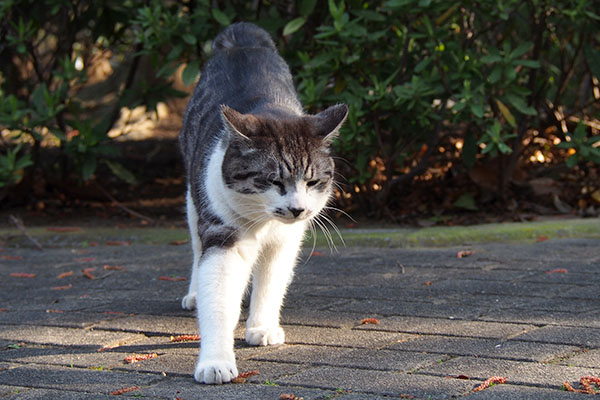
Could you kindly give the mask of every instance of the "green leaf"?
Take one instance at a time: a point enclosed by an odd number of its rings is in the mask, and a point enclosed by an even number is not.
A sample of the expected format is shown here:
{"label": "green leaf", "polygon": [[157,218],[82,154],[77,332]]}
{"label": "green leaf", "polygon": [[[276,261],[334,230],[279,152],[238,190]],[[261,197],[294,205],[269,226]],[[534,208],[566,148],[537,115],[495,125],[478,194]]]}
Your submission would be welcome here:
{"label": "green leaf", "polygon": [[531,42],[522,42],[510,53],[509,58],[514,60],[520,57],[529,51],[533,45]]}
{"label": "green leaf", "polygon": [[95,156],[90,154],[85,157],[81,166],[81,176],[83,180],[87,181],[93,174],[96,170],[97,166],[97,160]]}
{"label": "green leaf", "polygon": [[589,44],[584,47],[584,52],[587,63],[592,73],[596,78],[600,79],[600,51],[596,50],[593,45]]}
{"label": "green leaf", "polygon": [[470,105],[470,109],[472,114],[479,118],[482,118],[484,115],[484,109],[482,105],[481,104],[477,104],[471,103]]}
{"label": "green leaf", "polygon": [[182,35],[182,39],[187,43],[191,45],[197,44],[196,43],[196,37],[193,35],[189,33],[186,33]]}
{"label": "green leaf", "polygon": [[568,149],[573,148],[576,146],[571,142],[563,141],[556,145],[555,146],[556,148],[563,149]]}
{"label": "green leaf", "polygon": [[498,99],[496,99],[496,103],[498,107],[499,110],[504,117],[507,123],[513,127],[514,128],[518,127],[517,126],[515,118],[507,106]]}
{"label": "green leaf", "polygon": [[578,164],[579,158],[576,152],[575,154],[574,154],[567,158],[566,163],[566,165],[570,168],[572,168]]}
{"label": "green leaf", "polygon": [[415,1],[413,0],[389,0],[384,3],[384,7],[387,8],[401,8],[410,5]]}
{"label": "green leaf", "polygon": [[172,63],[167,63],[160,68],[156,73],[156,77],[168,77],[172,76],[180,65],[179,63],[175,62],[170,62]]}
{"label": "green leaf", "polygon": [[366,10],[351,10],[352,14],[363,18],[368,21],[383,22],[387,21],[386,20],[386,16],[377,11],[365,9]]}
{"label": "green leaf", "polygon": [[288,22],[285,26],[283,30],[283,36],[291,35],[297,31],[304,25],[306,21],[306,17],[299,17]]}
{"label": "green leaf", "polygon": [[489,76],[490,83],[494,84],[500,81],[500,80],[502,76],[502,69],[501,65],[496,65],[493,69]]}
{"label": "green leaf", "polygon": [[314,10],[315,6],[317,2],[316,0],[302,0],[299,5],[298,8],[300,15],[304,17],[308,17]]}
{"label": "green leaf", "polygon": [[227,26],[231,24],[231,22],[228,16],[223,12],[217,8],[213,8],[212,11],[213,18],[220,24],[224,26]]}
{"label": "green leaf", "polygon": [[121,164],[115,161],[105,160],[104,161],[109,168],[110,168],[114,175],[131,185],[136,185],[137,181],[134,175],[127,169]]}
{"label": "green leaf", "polygon": [[520,112],[527,115],[536,116],[538,112],[532,107],[527,104],[524,98],[510,93],[505,96],[508,102],[516,108]]}
{"label": "green leaf", "polygon": [[170,61],[177,59],[181,54],[183,50],[183,47],[181,43],[179,43],[173,47],[167,56],[167,60],[171,60]]}
{"label": "green leaf", "polygon": [[480,58],[480,61],[484,63],[495,63],[500,61],[503,59],[498,55],[485,55]]}
{"label": "green leaf", "polygon": [[459,208],[468,210],[472,211],[476,211],[479,209],[478,208],[473,197],[470,193],[463,193],[453,204],[453,206]]}
{"label": "green leaf", "polygon": [[573,138],[576,143],[582,143],[586,135],[586,129],[585,125],[581,122],[580,121],[574,131]]}
{"label": "green leaf", "polygon": [[425,69],[431,63],[432,59],[432,57],[429,57],[425,58],[416,65],[414,69],[415,73],[419,73]]}
{"label": "green leaf", "polygon": [[328,0],[328,4],[330,13],[333,18],[337,21],[341,18],[343,14],[345,9],[345,5],[344,0],[341,0],[339,5],[337,5],[335,0]]}
{"label": "green leaf", "polygon": [[541,67],[541,65],[539,61],[535,60],[517,60],[512,63],[515,65],[520,65],[528,68],[532,68],[536,69]]}
{"label": "green leaf", "polygon": [[193,60],[185,67],[182,73],[182,80],[185,85],[188,86],[193,83],[196,79],[199,73],[200,68],[198,60]]}
{"label": "green leaf", "polygon": [[498,148],[500,152],[504,154],[508,154],[512,153],[512,148],[511,148],[506,144],[502,142],[501,142],[499,143],[498,144]]}

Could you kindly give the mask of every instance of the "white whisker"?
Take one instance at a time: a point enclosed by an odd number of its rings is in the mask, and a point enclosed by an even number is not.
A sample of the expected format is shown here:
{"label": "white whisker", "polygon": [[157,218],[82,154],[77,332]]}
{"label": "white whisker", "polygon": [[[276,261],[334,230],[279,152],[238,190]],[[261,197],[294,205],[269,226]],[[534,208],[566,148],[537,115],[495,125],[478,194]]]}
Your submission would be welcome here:
{"label": "white whisker", "polygon": [[354,218],[344,211],[338,208],[330,206],[325,206],[324,209],[328,210],[332,210],[340,213],[350,219],[352,222],[357,223],[357,222]]}
{"label": "white whisker", "polygon": [[330,224],[338,236],[344,247],[346,246],[345,242],[338,227],[336,225],[330,218],[322,214],[321,215],[321,216],[324,220]]}

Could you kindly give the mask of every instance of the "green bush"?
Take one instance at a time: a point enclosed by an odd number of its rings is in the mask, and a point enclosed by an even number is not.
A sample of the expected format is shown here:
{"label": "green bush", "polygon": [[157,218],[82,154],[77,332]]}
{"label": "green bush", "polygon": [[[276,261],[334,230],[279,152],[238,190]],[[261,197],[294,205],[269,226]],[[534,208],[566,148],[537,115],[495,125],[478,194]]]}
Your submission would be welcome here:
{"label": "green bush", "polygon": [[[346,101],[351,107],[350,119],[343,131],[338,145],[341,154],[349,160],[354,170],[349,179],[371,198],[374,190],[383,194],[377,197],[384,205],[388,203],[390,194],[424,170],[442,137],[461,142],[463,168],[473,168],[477,160],[497,158],[499,162],[497,195],[506,196],[517,162],[526,155],[522,145],[552,126],[560,128],[555,137],[562,141],[562,146],[549,149],[571,148],[577,152],[567,160],[571,167],[582,161],[598,162],[598,132],[573,120],[582,120],[588,125],[598,116],[599,96],[594,97],[600,75],[600,19],[593,1],[505,1],[491,2],[416,0],[391,0],[373,3],[328,0],[329,15],[313,24],[307,23],[298,35],[298,42],[291,41],[298,54],[298,86],[304,101],[309,107],[318,108],[335,101]],[[377,177],[368,163],[377,158],[382,160],[385,175]],[[378,185],[371,185],[375,177]]]}
{"label": "green bush", "polygon": [[[16,152],[11,147],[26,138],[32,145],[23,159],[33,161],[19,166],[29,171],[76,171],[82,180],[90,179],[99,163],[112,154],[107,133],[116,120],[121,106],[145,105],[151,110],[164,98],[180,95],[172,86],[176,72],[183,64],[182,81],[191,86],[209,53],[211,38],[226,25],[238,20],[254,21],[272,33],[292,68],[303,103],[311,113],[335,102],[346,102],[352,111],[336,145],[338,154],[347,161],[346,178],[371,206],[387,206],[392,196],[425,171],[435,156],[439,163],[441,144],[455,146],[462,161],[446,160],[446,169],[467,171],[493,159],[498,164],[495,195],[507,198],[516,166],[539,150],[555,163],[566,162],[568,167],[585,169],[589,162],[599,164],[598,129],[600,62],[600,18],[592,0],[466,1],[451,0],[319,1],[239,1],[211,2],[207,0],[172,1],[144,0],[89,2],[10,0],[1,4],[0,57],[11,62],[1,64],[0,129],[10,130],[4,158]],[[112,93],[115,99],[108,111],[98,115],[78,95],[87,84],[89,64],[96,54],[109,51],[126,71]],[[58,143],[62,156],[49,168],[40,166],[36,151],[49,136]],[[141,60],[152,63],[155,81],[143,80],[137,73]],[[0,176],[15,176],[12,167],[0,162]],[[110,169],[125,179],[132,178],[111,160]],[[4,177],[6,186],[20,180]]]}

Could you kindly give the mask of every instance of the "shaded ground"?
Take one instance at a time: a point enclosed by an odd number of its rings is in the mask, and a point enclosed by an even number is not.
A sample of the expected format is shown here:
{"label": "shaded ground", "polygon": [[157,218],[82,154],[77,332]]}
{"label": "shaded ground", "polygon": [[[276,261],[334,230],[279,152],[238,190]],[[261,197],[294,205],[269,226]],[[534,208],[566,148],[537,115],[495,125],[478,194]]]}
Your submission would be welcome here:
{"label": "shaded ground", "polygon": [[[395,249],[349,247],[334,255],[323,249],[304,252],[282,314],[287,336],[287,345],[262,348],[248,347],[243,341],[243,325],[236,332],[236,354],[241,371],[259,371],[244,384],[205,386],[194,383],[192,373],[197,353],[198,342],[171,342],[170,336],[198,333],[193,313],[181,310],[179,304],[185,288],[191,254],[188,245],[149,244],[134,235],[113,230],[112,242],[83,240],[61,241],[60,236],[79,234],[55,232],[54,247],[36,251],[26,241],[2,246],[0,273],[0,396],[10,399],[77,398],[100,399],[121,388],[135,388],[122,395],[156,399],[235,399],[246,398],[279,399],[282,394],[293,394],[306,400],[342,399],[346,400],[395,398],[436,399],[456,397],[495,399],[580,399],[582,395],[561,390],[565,381],[577,387],[580,376],[600,375],[600,303],[598,291],[599,239],[568,239],[516,244],[479,244],[447,248]],[[507,382],[475,393],[474,389],[491,376],[506,377]],[[124,362],[129,355],[155,353],[157,357],[131,364]],[[458,259],[458,251],[473,250],[474,254]],[[376,318],[379,324],[361,324],[363,318]]]}

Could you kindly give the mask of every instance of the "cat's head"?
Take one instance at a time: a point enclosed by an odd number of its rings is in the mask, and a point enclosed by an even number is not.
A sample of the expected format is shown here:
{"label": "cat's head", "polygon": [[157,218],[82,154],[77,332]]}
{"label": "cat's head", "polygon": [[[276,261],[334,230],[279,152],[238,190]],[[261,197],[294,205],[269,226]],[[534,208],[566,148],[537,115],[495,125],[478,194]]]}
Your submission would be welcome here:
{"label": "cat's head", "polygon": [[227,188],[231,190],[243,214],[254,220],[272,218],[289,223],[311,218],[317,215],[326,204],[332,193],[334,174],[334,163],[330,155],[330,145],[347,116],[348,110],[347,105],[337,104],[316,115],[276,117],[240,113],[224,105],[221,111],[228,138],[222,166],[222,177]]}

